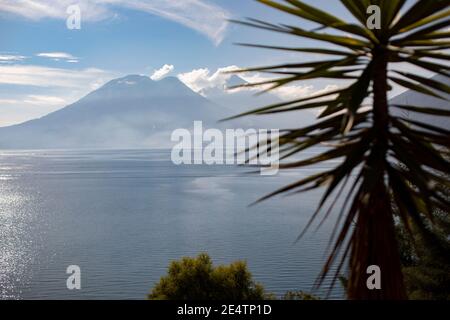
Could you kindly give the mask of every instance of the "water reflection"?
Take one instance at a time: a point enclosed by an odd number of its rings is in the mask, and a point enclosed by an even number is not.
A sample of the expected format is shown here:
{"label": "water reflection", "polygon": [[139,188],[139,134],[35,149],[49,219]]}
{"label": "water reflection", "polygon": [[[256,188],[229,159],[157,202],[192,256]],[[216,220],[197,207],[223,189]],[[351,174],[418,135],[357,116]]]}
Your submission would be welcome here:
{"label": "water reflection", "polygon": [[[142,299],[165,272],[169,261],[188,255],[192,256],[204,251],[208,252],[216,263],[227,263],[239,259],[245,259],[256,279],[264,284],[268,290],[280,295],[289,290],[310,290],[322,264],[330,228],[325,227],[296,246],[292,244],[316,206],[319,193],[270,201],[261,206],[249,208],[248,204],[264,194],[311,172],[300,172],[264,178],[244,175],[235,167],[175,166],[169,161],[170,153],[160,151],[34,151],[34,152],[0,152],[0,298],[7,299],[121,299],[125,298]],[[81,291],[68,291],[65,285],[67,265],[81,265],[83,282]],[[331,297],[342,297],[342,289],[338,287]]]}
{"label": "water reflection", "polygon": [[11,176],[2,174],[0,177],[0,240],[0,297],[3,299],[16,299],[21,297],[21,289],[27,285],[31,278],[31,274],[30,270],[33,263],[36,251],[34,242],[36,238],[33,234],[34,229],[33,224],[34,219],[33,214],[25,204],[32,201],[32,197],[26,195],[23,191],[15,189],[11,182],[13,180]]}

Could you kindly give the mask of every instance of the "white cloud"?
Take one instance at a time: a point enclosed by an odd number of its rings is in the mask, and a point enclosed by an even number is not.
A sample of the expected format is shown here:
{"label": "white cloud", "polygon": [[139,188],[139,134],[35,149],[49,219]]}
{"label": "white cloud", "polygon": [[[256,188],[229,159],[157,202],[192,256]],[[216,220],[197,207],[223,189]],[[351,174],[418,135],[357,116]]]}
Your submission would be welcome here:
{"label": "white cloud", "polygon": [[49,113],[57,110],[73,101],[73,98],[69,96],[65,96],[66,92],[62,91],[60,96],[32,95],[23,95],[25,96],[15,95],[12,98],[0,99],[0,105],[2,116],[0,119],[0,127],[18,124],[33,119],[39,118]]}
{"label": "white cloud", "polygon": [[209,80],[210,76],[209,77],[210,72],[208,68],[204,68],[200,69],[195,69],[189,72],[179,74],[178,77],[182,82],[194,91],[197,92],[201,92],[202,90],[211,86],[210,79]]}
{"label": "white cloud", "polygon": [[0,126],[10,125],[20,123],[31,119],[38,118],[76,101],[89,92],[98,88],[108,81],[116,77],[117,75],[107,71],[94,68],[82,69],[72,69],[56,68],[34,65],[24,65],[14,64],[0,65],[0,87],[7,84],[11,86],[11,90],[5,91],[0,100],[0,105],[2,116],[0,120]]}
{"label": "white cloud", "polygon": [[178,77],[181,81],[194,91],[202,94],[208,89],[220,89],[226,91],[226,85],[227,81],[231,78],[232,74],[226,72],[234,70],[239,69],[237,66],[227,66],[229,67],[218,68],[215,72],[211,74],[210,70],[206,68],[195,69],[189,72],[179,74]]}
{"label": "white cloud", "polygon": [[12,63],[25,60],[26,58],[25,56],[19,55],[1,54],[0,55],[0,63]]}
{"label": "white cloud", "polygon": [[76,89],[94,89],[112,78],[112,74],[106,71],[94,68],[81,69],[77,70],[57,68],[33,65],[16,65],[0,65],[0,84],[27,85],[41,87],[62,87]]}
{"label": "white cloud", "polygon": [[[267,85],[263,85],[255,87],[249,87],[237,88],[230,90],[227,86],[227,81],[234,75],[230,71],[240,69],[235,65],[231,66],[220,68],[213,72],[206,68],[195,69],[189,72],[179,74],[178,78],[195,92],[208,96],[208,91],[212,89],[216,90],[220,90],[224,93],[232,94],[236,92],[248,91],[259,92],[270,87]],[[278,88],[270,92],[283,100],[305,97],[309,95],[324,92],[323,90],[330,91],[338,87],[334,85],[329,85],[322,89],[316,91],[313,85],[308,85],[290,84]],[[264,76],[258,73],[240,73],[239,76],[248,83],[257,83],[266,81],[271,79],[270,77]]]}
{"label": "white cloud", "polygon": [[0,99],[0,104],[3,105],[18,105],[23,106],[27,105],[44,106],[53,106],[58,105],[62,106],[66,103],[67,103],[66,99],[59,97],[50,96],[36,95],[31,94],[26,96],[25,96],[23,100],[15,99]]}
{"label": "white cloud", "polygon": [[11,104],[16,104],[20,102],[19,100],[11,99],[0,99],[0,105]]}
{"label": "white cloud", "polygon": [[0,105],[5,106],[5,105],[12,106],[24,106],[28,105],[41,106],[62,106],[67,103],[66,99],[59,97],[55,96],[37,95],[26,95],[23,100],[15,99],[0,99]]}
{"label": "white cloud", "polygon": [[159,69],[155,70],[153,74],[152,74],[150,78],[155,81],[156,81],[160,80],[166,76],[174,70],[174,66],[172,65],[165,64],[164,66]]}
{"label": "white cloud", "polygon": [[28,95],[26,99],[23,102],[28,104],[40,106],[55,106],[53,105],[60,106],[64,106],[64,105],[67,101],[64,99],[60,97],[53,96],[37,95]]}
{"label": "white cloud", "polygon": [[[81,7],[82,21],[96,21],[116,16],[115,9],[119,7],[142,11],[150,14],[155,15],[171,20],[195,30],[205,35],[209,38],[217,45],[223,40],[228,24],[227,20],[231,17],[230,13],[221,7],[206,0],[80,0],[76,2]],[[68,17],[66,10],[68,6],[73,5],[73,0],[24,0],[20,1],[14,0],[0,0],[0,11],[19,15],[32,20],[38,20],[46,18],[65,19]]]}
{"label": "white cloud", "polygon": [[[74,1],[70,0],[19,0],[21,1],[13,0],[0,0],[0,11],[22,16],[28,19],[34,20],[38,20],[46,18],[65,19],[69,16],[66,11],[69,6],[74,4]],[[93,0],[81,0],[76,3],[80,5],[82,12],[82,18],[91,21],[101,20],[109,14],[107,9],[102,4],[104,0],[97,1]]]}
{"label": "white cloud", "polygon": [[48,52],[44,53],[39,53],[35,55],[39,57],[48,58],[57,61],[62,60],[66,60],[67,62],[76,63],[78,62],[78,58],[69,53],[63,52]]}

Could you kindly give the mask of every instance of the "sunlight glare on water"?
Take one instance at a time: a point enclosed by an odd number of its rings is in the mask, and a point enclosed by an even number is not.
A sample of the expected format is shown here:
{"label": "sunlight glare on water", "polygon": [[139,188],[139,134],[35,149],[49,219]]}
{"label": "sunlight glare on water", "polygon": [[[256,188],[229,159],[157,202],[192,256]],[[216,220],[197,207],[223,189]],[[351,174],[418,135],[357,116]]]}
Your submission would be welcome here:
{"label": "sunlight glare on water", "polygon": [[[293,243],[317,205],[320,196],[318,192],[274,199],[257,206],[248,207],[251,202],[277,188],[312,173],[313,169],[297,172],[283,172],[277,176],[265,177],[242,174],[248,169],[231,166],[175,166],[170,160],[170,151],[131,150],[127,151],[92,151],[64,151],[2,152],[0,158],[0,299],[144,299],[154,285],[167,271],[167,266],[172,260],[208,252],[216,265],[245,259],[256,281],[261,282],[267,290],[280,296],[289,290],[310,291],[325,258],[325,251],[333,219],[316,233],[311,232],[298,244]],[[74,264],[80,266],[82,274],[82,290],[69,291],[66,286],[66,267]],[[331,298],[342,298],[343,291],[339,284],[332,293]],[[323,296],[327,290],[324,286],[316,293]]]}

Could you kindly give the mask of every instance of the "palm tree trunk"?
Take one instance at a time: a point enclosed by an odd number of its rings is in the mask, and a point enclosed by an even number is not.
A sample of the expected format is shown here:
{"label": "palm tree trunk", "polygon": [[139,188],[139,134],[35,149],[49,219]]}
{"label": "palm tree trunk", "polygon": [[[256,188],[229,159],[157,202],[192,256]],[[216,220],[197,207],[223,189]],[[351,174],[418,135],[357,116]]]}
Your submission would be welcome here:
{"label": "palm tree trunk", "polygon": [[[362,199],[362,209],[359,213],[353,234],[350,259],[350,274],[348,292],[349,299],[407,299],[402,274],[389,192],[386,183],[386,173],[388,142],[389,119],[387,95],[388,88],[387,81],[387,74],[388,56],[384,50],[373,52],[374,58],[373,70],[374,108],[374,124],[377,136],[374,147],[367,164],[369,170],[373,170],[374,181],[369,190],[367,199]],[[379,266],[381,273],[381,289],[368,290],[367,281],[371,274],[367,274],[367,268],[372,265]]]}

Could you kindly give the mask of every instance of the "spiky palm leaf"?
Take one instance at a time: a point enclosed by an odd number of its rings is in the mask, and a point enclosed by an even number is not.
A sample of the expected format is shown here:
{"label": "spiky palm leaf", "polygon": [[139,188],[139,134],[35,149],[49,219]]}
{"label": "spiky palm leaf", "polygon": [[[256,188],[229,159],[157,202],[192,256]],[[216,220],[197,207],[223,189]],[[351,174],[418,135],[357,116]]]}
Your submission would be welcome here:
{"label": "spiky palm leaf", "polygon": [[[340,256],[336,276],[348,257],[350,272],[347,296],[352,299],[405,299],[406,295],[403,283],[395,233],[391,200],[395,203],[403,223],[408,226],[412,223],[421,230],[423,238],[432,240],[432,235],[425,226],[427,219],[432,221],[435,207],[449,212],[450,203],[443,195],[442,187],[450,185],[444,174],[449,172],[450,164],[440,148],[450,148],[450,130],[400,116],[393,109],[450,118],[450,111],[426,106],[388,105],[387,92],[395,85],[445,100],[450,92],[446,84],[394,68],[401,62],[448,77],[449,73],[448,59],[450,13],[448,0],[418,0],[407,8],[404,0],[339,0],[357,20],[358,24],[348,23],[330,14],[297,0],[256,0],[266,5],[302,19],[317,23],[319,27],[311,31],[292,25],[269,23],[253,19],[235,22],[245,25],[332,44],[334,48],[299,48],[246,44],[254,47],[331,56],[326,60],[304,63],[296,63],[238,70],[238,72],[266,72],[280,77],[250,86],[269,85],[270,90],[297,81],[320,78],[345,79],[355,80],[349,85],[336,91],[272,105],[235,116],[274,114],[322,107],[317,124],[306,127],[282,131],[280,138],[280,157],[285,158],[317,145],[331,142],[334,147],[319,155],[306,160],[283,163],[280,168],[298,168],[334,159],[343,159],[336,167],[301,180],[272,193],[261,200],[286,192],[299,192],[326,186],[325,192],[305,231],[318,216],[319,212],[331,202],[324,219],[328,216],[333,205],[332,196],[339,197],[345,185],[351,184],[345,203],[341,209],[335,231],[331,237],[335,244],[318,280],[318,286]],[[370,265],[379,265],[382,272],[382,290],[369,291],[366,286],[366,268]],[[378,5],[382,11],[381,30],[371,30],[366,27],[368,5]],[[365,109],[368,99],[372,108]],[[354,173],[356,179],[348,179]]]}

